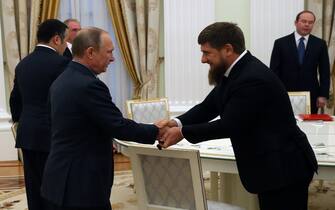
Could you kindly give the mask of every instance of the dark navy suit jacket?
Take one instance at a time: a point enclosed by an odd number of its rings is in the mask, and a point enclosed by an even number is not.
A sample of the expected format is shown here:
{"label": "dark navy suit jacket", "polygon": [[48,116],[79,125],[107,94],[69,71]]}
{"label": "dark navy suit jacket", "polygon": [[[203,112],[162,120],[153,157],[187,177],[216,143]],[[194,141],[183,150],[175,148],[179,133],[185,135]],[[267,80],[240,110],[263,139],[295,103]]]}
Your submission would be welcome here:
{"label": "dark navy suit jacket", "polygon": [[328,49],[325,41],[310,34],[307,44],[304,58],[302,66],[299,64],[297,47],[294,33],[293,33],[275,41],[271,57],[270,67],[278,76],[285,86],[287,91],[309,91],[311,95],[311,106],[313,114],[317,111],[316,102],[318,96],[329,98],[330,78],[330,66],[329,62]]}
{"label": "dark navy suit jacket", "polygon": [[[305,135],[296,124],[289,98],[284,87],[276,75],[267,67],[248,52],[235,65],[232,69],[227,80],[224,80],[210,92],[203,102],[197,105],[184,114],[178,117],[183,124],[182,133],[187,140],[194,143],[212,139],[230,138],[234,151],[239,174],[243,185],[250,193],[260,193],[284,187],[297,182],[307,182],[311,180],[313,172],[317,170],[317,162],[313,151]],[[211,121],[219,115],[221,119]]]}
{"label": "dark navy suit jacket", "polygon": [[63,54],[63,56],[64,56],[70,59],[71,61],[73,58],[72,53],[68,47],[67,46]]}
{"label": "dark navy suit jacket", "polygon": [[14,87],[10,96],[10,106],[13,122],[19,122],[17,132],[16,147],[36,151],[48,152],[50,147],[50,110],[48,106],[48,97],[49,89],[53,81],[62,73],[69,61],[68,59],[60,55],[53,50],[42,46],[37,46],[34,51],[23,59],[16,67],[15,72]]}
{"label": "dark navy suit jacket", "polygon": [[139,124],[131,120],[123,118],[122,114],[113,102],[109,91],[107,87],[103,82],[99,80],[93,72],[82,64],[72,61],[68,66],[64,73],[59,76],[50,89],[50,95],[52,126],[52,131],[51,150],[45,168],[42,187],[42,195],[51,202],[59,206],[70,207],[78,207],[85,208],[89,207],[106,206],[109,202],[110,194],[113,181],[113,169],[112,138],[122,139],[135,141],[143,143],[153,144],[158,133],[158,128],[153,125]]}

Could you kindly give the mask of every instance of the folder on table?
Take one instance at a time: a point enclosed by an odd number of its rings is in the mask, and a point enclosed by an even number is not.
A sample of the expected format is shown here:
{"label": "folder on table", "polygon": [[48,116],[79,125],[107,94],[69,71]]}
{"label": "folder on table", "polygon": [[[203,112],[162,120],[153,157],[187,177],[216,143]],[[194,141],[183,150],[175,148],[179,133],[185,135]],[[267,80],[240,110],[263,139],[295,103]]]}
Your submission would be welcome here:
{"label": "folder on table", "polygon": [[307,121],[311,121],[315,120],[314,121],[318,120],[327,121],[333,121],[333,120],[332,116],[331,116],[327,114],[299,114],[299,116],[302,120]]}

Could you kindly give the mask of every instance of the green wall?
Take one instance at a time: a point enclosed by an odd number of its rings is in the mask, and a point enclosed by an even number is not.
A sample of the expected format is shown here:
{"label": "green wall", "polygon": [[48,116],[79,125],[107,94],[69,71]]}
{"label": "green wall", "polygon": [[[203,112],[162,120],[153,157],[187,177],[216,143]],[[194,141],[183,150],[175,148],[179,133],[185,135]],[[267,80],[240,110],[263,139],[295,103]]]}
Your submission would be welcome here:
{"label": "green wall", "polygon": [[243,32],[245,37],[246,47],[247,49],[250,48],[250,1],[248,0],[216,0],[215,5],[215,15],[216,21],[221,21],[232,22],[237,23],[240,28],[241,28]]}

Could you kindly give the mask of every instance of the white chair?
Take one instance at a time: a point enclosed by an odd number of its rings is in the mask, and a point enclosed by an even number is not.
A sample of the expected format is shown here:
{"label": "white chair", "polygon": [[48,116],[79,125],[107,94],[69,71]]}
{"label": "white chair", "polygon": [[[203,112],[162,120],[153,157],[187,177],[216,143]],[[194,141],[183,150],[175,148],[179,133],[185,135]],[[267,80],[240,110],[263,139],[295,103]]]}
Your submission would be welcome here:
{"label": "white chair", "polygon": [[130,155],[136,190],[138,201],[138,209],[143,210],[229,210],[242,210],[242,208],[224,203],[210,201],[206,201],[199,150],[174,149],[160,150],[152,146],[132,145],[127,148]]}
{"label": "white chair", "polygon": [[311,113],[310,108],[310,93],[307,91],[301,91],[297,92],[288,92],[289,97],[290,99],[294,114],[296,115],[301,114],[309,114]]}
{"label": "white chair", "polygon": [[[139,100],[127,100],[126,103],[126,107],[128,118],[129,118],[139,123],[153,123],[159,120],[165,119],[169,119],[170,118],[169,114],[168,99],[166,98],[161,98],[161,99]],[[118,152],[122,152],[122,151],[121,147],[117,141],[114,141],[114,145],[116,146],[116,151]]]}
{"label": "white chair", "polygon": [[144,123],[153,123],[157,121],[158,120],[165,119],[169,119],[169,113],[168,102],[167,98],[160,98],[162,99],[141,100],[129,100],[126,102],[127,106],[127,110],[129,118],[130,118],[137,122]]}

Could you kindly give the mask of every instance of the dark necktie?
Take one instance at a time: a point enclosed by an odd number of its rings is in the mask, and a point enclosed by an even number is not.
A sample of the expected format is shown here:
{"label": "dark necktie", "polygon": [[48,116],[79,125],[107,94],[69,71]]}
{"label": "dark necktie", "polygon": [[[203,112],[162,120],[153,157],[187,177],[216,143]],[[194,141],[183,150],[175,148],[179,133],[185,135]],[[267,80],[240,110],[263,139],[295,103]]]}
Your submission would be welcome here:
{"label": "dark necktie", "polygon": [[305,46],[304,42],[305,38],[303,37],[302,37],[299,39],[298,50],[299,64],[302,65],[303,63],[303,61],[305,53]]}

